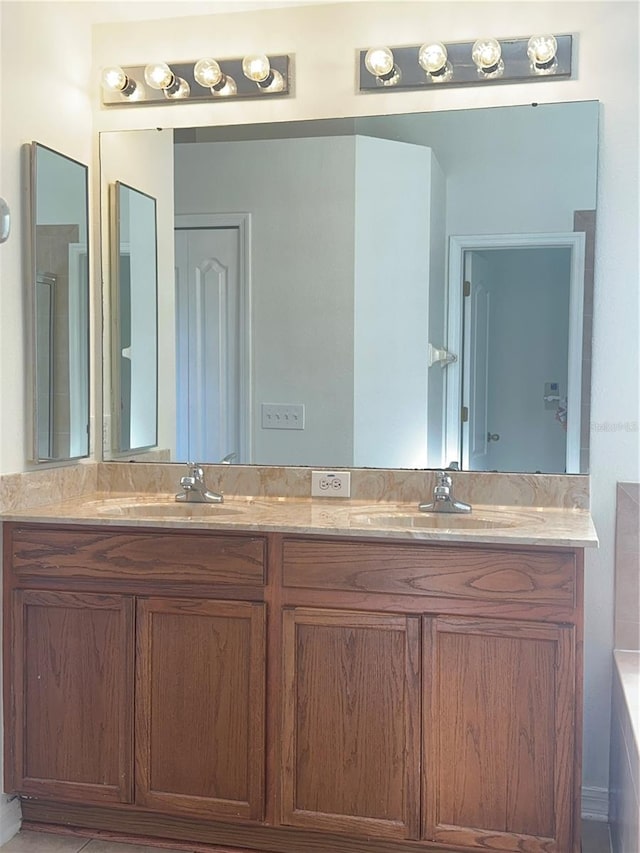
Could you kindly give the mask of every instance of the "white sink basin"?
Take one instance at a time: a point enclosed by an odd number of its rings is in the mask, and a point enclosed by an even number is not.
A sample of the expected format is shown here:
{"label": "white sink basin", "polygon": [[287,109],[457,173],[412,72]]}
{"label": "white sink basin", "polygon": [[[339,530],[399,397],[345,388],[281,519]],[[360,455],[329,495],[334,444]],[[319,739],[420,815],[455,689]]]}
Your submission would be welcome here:
{"label": "white sink basin", "polygon": [[170,520],[181,519],[215,519],[219,517],[239,516],[250,510],[255,501],[251,500],[220,503],[179,502],[171,495],[111,498],[103,501],[96,501],[92,508],[96,514],[112,518],[151,519],[165,518]]}
{"label": "white sink basin", "polygon": [[397,512],[373,512],[354,515],[351,524],[376,527],[395,527],[403,529],[411,528],[415,529],[452,530],[511,528],[518,526],[520,520],[502,513],[492,515],[485,513],[458,514],[454,513],[423,513],[416,510],[415,513]]}
{"label": "white sink basin", "polygon": [[230,507],[223,504],[201,503],[184,503],[174,502],[172,503],[152,503],[111,505],[100,509],[99,514],[114,517],[137,518],[202,518],[235,515],[242,514],[243,510]]}

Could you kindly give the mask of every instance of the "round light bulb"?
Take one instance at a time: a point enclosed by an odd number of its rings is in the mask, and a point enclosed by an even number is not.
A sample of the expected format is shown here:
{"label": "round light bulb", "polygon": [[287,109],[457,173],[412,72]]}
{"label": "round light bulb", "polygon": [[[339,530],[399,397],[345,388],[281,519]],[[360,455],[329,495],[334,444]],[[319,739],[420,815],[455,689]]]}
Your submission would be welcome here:
{"label": "round light bulb", "polygon": [[386,47],[372,48],[368,50],[365,56],[365,66],[372,75],[378,77],[383,77],[393,72],[394,66],[394,59],[392,51]]}
{"label": "round light bulb", "polygon": [[283,75],[276,69],[271,69],[272,80],[269,85],[260,87],[262,92],[267,93],[275,93],[284,91],[285,85]]}
{"label": "round light bulb", "polygon": [[194,65],[194,78],[198,84],[206,88],[210,88],[220,82],[224,76],[218,63],[215,59],[209,58],[202,58]]}
{"label": "round light bulb", "polygon": [[482,71],[486,71],[495,67],[499,64],[501,57],[501,48],[499,42],[494,38],[476,40],[472,49],[472,59],[476,66]]}
{"label": "round light bulb", "polygon": [[211,90],[212,94],[219,97],[230,97],[237,94],[237,85],[234,79],[228,75],[225,75],[224,84],[219,88],[212,87]]}
{"label": "round light bulb", "polygon": [[435,42],[434,43],[424,44],[420,47],[418,55],[418,61],[420,65],[427,73],[434,74],[440,73],[446,68],[448,55],[446,48],[441,42]]}
{"label": "round light bulb", "polygon": [[540,67],[544,67],[552,63],[556,55],[557,49],[557,41],[553,35],[539,35],[530,37],[527,46],[527,54],[532,63],[536,66]]}
{"label": "round light bulb", "polygon": [[120,66],[111,66],[103,68],[101,76],[101,82],[103,87],[111,91],[122,91],[127,85],[128,81],[128,77]]}
{"label": "round light bulb", "polygon": [[186,98],[190,95],[190,87],[186,80],[182,78],[175,78],[175,82],[174,85],[164,89],[164,93],[165,97],[172,100],[176,100]]}
{"label": "round light bulb", "polygon": [[263,81],[269,76],[271,69],[269,60],[266,55],[251,55],[244,58],[242,64],[242,69],[245,76],[249,79],[257,83]]}
{"label": "round light bulb", "polygon": [[144,75],[146,83],[153,89],[160,90],[168,88],[174,79],[174,75],[169,66],[164,62],[148,64],[145,68]]}

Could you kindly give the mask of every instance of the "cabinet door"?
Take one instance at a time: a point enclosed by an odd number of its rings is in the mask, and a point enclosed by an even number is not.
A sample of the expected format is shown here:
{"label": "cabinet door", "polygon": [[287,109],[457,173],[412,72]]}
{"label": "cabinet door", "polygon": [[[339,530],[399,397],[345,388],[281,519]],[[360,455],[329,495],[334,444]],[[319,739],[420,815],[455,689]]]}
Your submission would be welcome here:
{"label": "cabinet door", "polygon": [[419,618],[390,614],[304,609],[295,609],[284,612],[284,664],[283,797],[282,820],[283,824],[362,836],[394,838],[417,838],[419,834],[419,677],[420,629]]}
{"label": "cabinet door", "polygon": [[424,684],[424,838],[442,843],[503,850],[554,851],[565,853],[571,849],[576,761],[574,751],[574,729],[576,724],[574,628],[546,624],[453,618],[425,619]]}
{"label": "cabinet door", "polygon": [[138,600],[136,696],[136,803],[167,812],[215,818],[260,820],[263,816],[265,679],[264,604],[227,601],[162,599]]}
{"label": "cabinet door", "polygon": [[27,795],[88,802],[132,802],[133,714],[133,604],[131,598],[115,595],[81,594],[27,590],[14,592],[12,665],[13,669],[14,773],[14,790]]}

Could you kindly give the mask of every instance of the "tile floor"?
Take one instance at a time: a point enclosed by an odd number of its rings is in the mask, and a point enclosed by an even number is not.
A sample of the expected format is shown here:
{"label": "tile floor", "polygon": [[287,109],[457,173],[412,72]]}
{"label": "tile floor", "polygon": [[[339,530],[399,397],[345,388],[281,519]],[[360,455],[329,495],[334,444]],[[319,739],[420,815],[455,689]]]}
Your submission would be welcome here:
{"label": "tile floor", "polygon": [[85,853],[161,853],[178,853],[167,848],[158,848],[139,845],[134,845],[88,838],[79,836],[23,830],[1,847],[2,853],[77,853],[81,850]]}
{"label": "tile floor", "polygon": [[[11,840],[1,847],[2,853],[80,853],[151,853],[180,853],[168,848],[158,848],[100,840],[92,840],[84,837],[23,830]],[[604,823],[583,821],[582,834],[583,838],[582,853],[610,853],[608,825]],[[638,853],[635,851],[625,851],[625,853]]]}

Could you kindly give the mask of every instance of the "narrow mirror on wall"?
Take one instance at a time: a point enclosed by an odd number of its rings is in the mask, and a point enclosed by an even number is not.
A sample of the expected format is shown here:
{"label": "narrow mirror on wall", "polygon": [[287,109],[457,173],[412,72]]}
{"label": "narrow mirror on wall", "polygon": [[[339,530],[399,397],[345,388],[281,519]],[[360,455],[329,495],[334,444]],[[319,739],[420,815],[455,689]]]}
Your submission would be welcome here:
{"label": "narrow mirror on wall", "polygon": [[157,442],[157,263],[156,236],[156,199],[121,182],[116,182],[112,188],[114,249],[112,287],[112,422],[114,426],[112,434],[112,448],[114,452],[129,452],[154,446]]}
{"label": "narrow mirror on wall", "polygon": [[32,368],[31,421],[31,456],[35,462],[61,461],[84,457],[89,454],[89,283],[87,166],[34,141],[29,148],[29,255],[27,289],[29,307],[28,316]]}

